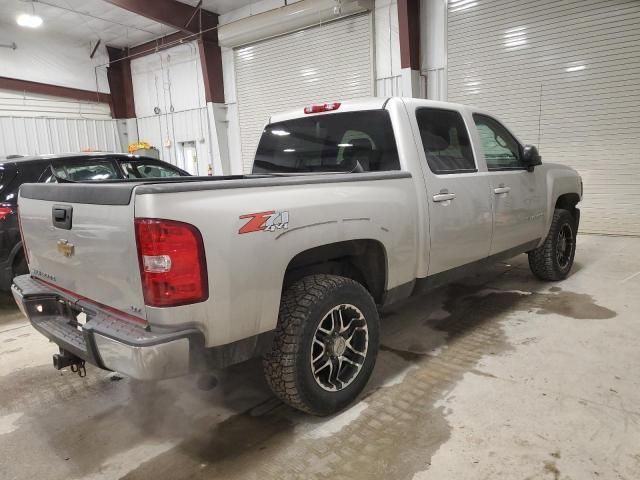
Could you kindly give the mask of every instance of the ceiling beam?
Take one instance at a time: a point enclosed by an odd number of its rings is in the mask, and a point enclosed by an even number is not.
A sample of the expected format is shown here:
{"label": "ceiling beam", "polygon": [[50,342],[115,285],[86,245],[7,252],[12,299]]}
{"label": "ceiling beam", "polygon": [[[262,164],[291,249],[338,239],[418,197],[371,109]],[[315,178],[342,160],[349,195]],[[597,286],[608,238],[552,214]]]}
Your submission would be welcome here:
{"label": "ceiling beam", "polygon": [[199,11],[201,8],[203,0],[199,0],[197,4],[194,7],[193,12],[191,16],[185,25],[185,27],[188,27],[193,19]]}
{"label": "ceiling beam", "polygon": [[185,42],[193,41],[196,39],[191,37],[192,34],[179,31],[133,47],[122,49],[127,51],[128,55],[131,59],[136,58],[154,53],[171,48]]}
{"label": "ceiling beam", "polygon": [[132,77],[131,70],[131,60],[127,55],[127,51],[113,47],[107,46],[107,50],[110,62],[107,72],[107,76],[111,93],[111,104],[112,116],[117,119],[136,118]]}
{"label": "ceiling beam", "polygon": [[111,94],[54,85],[6,77],[0,77],[0,89],[4,89],[29,93],[67,98],[79,101],[106,103],[111,103]]}
{"label": "ceiling beam", "polygon": [[[185,4],[175,0],[104,0],[113,5],[124,9],[136,14],[142,16],[184,32],[195,34],[215,27],[218,23],[218,15],[212,12]],[[202,34],[204,39],[213,40],[217,40],[216,30],[210,30]]]}
{"label": "ceiling beam", "polygon": [[[179,31],[156,40],[128,49],[123,49],[119,53],[112,49],[110,53],[110,65],[109,69],[113,69],[114,83],[119,89],[118,97],[124,102],[118,110],[130,116],[133,106],[133,96],[129,101],[130,63],[119,68],[113,68],[119,63],[160,51],[182,43],[197,40],[205,89],[206,102],[223,103],[224,99],[221,52],[218,42],[217,28],[218,20],[218,14],[201,9],[202,0],[194,7],[187,5],[176,0],[104,0],[109,3],[137,14],[174,28]],[[114,101],[118,100],[114,94]],[[121,84],[125,88],[119,88]]]}

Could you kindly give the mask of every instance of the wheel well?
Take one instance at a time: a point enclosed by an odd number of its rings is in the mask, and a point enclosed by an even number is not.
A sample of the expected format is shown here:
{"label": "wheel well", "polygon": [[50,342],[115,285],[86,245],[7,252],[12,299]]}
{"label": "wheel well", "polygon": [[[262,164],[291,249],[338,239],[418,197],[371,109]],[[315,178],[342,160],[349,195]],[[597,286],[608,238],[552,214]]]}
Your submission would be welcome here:
{"label": "wheel well", "polygon": [[567,210],[571,212],[575,217],[576,204],[580,201],[580,196],[576,193],[567,193],[559,196],[556,202],[555,208],[558,209],[558,208]]}
{"label": "wheel well", "polygon": [[359,282],[367,289],[377,303],[381,302],[386,285],[387,265],[385,248],[380,242],[373,240],[351,240],[316,247],[299,253],[292,259],[287,267],[283,287],[285,288],[297,280],[308,275],[324,273],[343,276]]}
{"label": "wheel well", "polygon": [[24,250],[21,241],[14,249],[13,257],[11,262],[12,270],[14,270],[21,260],[21,259],[25,258]]}

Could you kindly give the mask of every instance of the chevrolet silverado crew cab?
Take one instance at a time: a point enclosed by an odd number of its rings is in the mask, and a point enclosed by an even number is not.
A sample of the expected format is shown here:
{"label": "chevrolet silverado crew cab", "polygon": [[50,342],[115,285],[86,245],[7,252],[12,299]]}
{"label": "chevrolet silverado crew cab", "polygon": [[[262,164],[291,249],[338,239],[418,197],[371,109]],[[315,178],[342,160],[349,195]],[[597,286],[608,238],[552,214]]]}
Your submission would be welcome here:
{"label": "chevrolet silverado crew cab", "polygon": [[498,259],[527,252],[532,273],[544,280],[565,279],[574,260],[582,186],[580,175],[567,166],[542,162],[535,146],[524,145],[495,117],[471,107],[417,99],[373,99],[315,105],[271,116],[259,140],[252,174],[246,176],[115,181],[104,183],[25,184],[20,188],[19,213],[30,274],[16,277],[12,288],[16,301],[35,328],[59,346],[53,365],[82,371],[84,361],[143,380],[171,377],[206,368],[219,368],[261,355],[267,382],[278,397],[295,408],[322,416],[346,407],[364,387],[372,371],[378,350],[380,308],[446,283]]}

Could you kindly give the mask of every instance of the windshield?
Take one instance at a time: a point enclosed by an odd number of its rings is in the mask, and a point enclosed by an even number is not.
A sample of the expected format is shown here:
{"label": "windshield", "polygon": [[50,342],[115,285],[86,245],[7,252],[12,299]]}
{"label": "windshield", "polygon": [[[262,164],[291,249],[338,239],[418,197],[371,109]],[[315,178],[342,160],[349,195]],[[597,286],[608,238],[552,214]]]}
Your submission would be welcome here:
{"label": "windshield", "polygon": [[265,128],[257,150],[252,173],[350,172],[400,170],[399,159],[389,114],[385,109],[353,112],[327,114],[297,119],[271,124]]}
{"label": "windshield", "polygon": [[121,163],[126,178],[160,178],[181,176],[181,172],[168,165],[164,165],[157,162],[131,161]]}
{"label": "windshield", "polygon": [[[111,160],[103,160],[89,159],[79,163],[73,163],[68,165],[60,164],[52,166],[56,177],[75,182],[110,180],[121,178],[118,174],[115,166]],[[44,181],[48,183],[55,182],[55,178],[52,174]]]}

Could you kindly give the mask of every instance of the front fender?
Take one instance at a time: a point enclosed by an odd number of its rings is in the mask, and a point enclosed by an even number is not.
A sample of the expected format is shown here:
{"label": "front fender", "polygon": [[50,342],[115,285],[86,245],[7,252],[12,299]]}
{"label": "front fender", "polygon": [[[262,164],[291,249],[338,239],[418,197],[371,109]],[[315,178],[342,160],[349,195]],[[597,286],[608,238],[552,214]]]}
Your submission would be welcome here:
{"label": "front fender", "polygon": [[545,164],[546,172],[545,179],[546,183],[547,199],[545,222],[545,229],[539,245],[543,243],[549,231],[558,199],[563,195],[568,194],[577,194],[581,202],[582,199],[581,178],[577,171],[564,165],[554,164]]}

